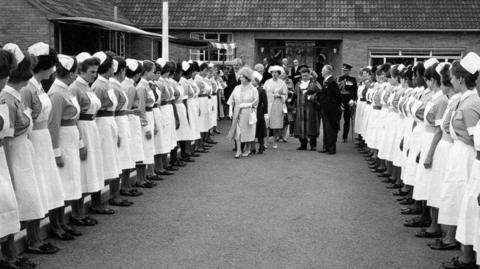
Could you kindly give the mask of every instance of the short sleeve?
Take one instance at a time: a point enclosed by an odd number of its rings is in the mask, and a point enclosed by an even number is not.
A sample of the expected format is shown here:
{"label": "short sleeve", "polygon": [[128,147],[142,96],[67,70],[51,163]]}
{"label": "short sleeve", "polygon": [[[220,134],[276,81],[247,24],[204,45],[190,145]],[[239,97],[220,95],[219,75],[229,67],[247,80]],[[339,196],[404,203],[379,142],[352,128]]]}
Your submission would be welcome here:
{"label": "short sleeve", "polygon": [[468,133],[471,137],[474,133],[475,129],[475,127],[480,119],[480,103],[476,102],[474,105],[467,107],[463,110],[463,114],[464,122]]}

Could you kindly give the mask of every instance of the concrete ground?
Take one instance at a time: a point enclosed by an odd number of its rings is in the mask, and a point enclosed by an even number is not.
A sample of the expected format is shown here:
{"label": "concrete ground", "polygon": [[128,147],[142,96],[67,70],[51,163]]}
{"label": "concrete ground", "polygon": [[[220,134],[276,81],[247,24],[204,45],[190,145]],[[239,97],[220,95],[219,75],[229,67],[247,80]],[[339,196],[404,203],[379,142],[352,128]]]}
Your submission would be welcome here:
{"label": "concrete ground", "polygon": [[374,174],[370,173],[364,160],[355,150],[353,144],[339,144],[337,155],[331,156],[309,151],[300,152],[295,150],[298,145],[297,139],[290,138],[288,143],[281,143],[279,149],[267,149],[267,153],[237,160],[233,158],[232,143],[225,139],[226,128],[221,128],[223,134],[214,138],[220,143],[210,152],[159,184],[156,188],[145,191],[145,195],[134,199],[135,205],[129,208],[120,209],[115,216],[95,216],[101,223],[93,228],[81,228],[85,235],[72,242],[52,241],[62,249],[58,254],[51,256],[28,256],[38,263],[40,269],[89,268],[162,268],[227,269],[231,268],[314,269],[380,268],[385,269],[416,268],[420,269],[439,268],[440,262],[448,260],[457,253],[432,251],[426,246],[427,240],[414,238],[414,229],[402,227],[405,217],[399,214],[400,207],[391,194]]}

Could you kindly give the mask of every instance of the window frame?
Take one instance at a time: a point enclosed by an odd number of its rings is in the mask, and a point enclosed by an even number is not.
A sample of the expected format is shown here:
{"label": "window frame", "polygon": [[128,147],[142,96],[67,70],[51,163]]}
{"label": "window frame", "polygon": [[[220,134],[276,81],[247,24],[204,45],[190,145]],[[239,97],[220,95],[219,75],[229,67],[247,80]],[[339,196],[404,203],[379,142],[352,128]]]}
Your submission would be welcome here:
{"label": "window frame", "polygon": [[[369,65],[372,65],[374,59],[382,59],[383,63],[387,63],[387,59],[406,58],[413,59],[414,64],[422,60],[434,57],[438,59],[441,62],[450,62],[454,60],[458,60],[462,58],[465,54],[465,48],[385,48],[373,47],[368,49],[368,61]],[[459,55],[454,55],[453,54],[457,53]],[[452,55],[447,55],[451,53]]]}
{"label": "window frame", "polygon": [[[214,63],[219,63],[232,61],[235,57],[236,52],[236,48],[230,51],[223,49],[217,49],[211,48],[213,49],[197,50],[193,49],[189,49],[189,60],[195,60],[208,61]],[[190,38],[202,40],[206,40],[219,43],[223,43],[220,40],[220,35],[231,35],[231,40],[227,43],[234,43],[234,36],[233,32],[192,32],[189,34]],[[206,39],[206,35],[217,35],[217,39]],[[212,55],[212,51],[217,51],[217,59],[210,59]],[[225,60],[220,60],[221,56],[225,56]],[[200,35],[203,38],[199,38]],[[210,55],[207,54],[210,52]],[[221,51],[224,50],[224,52]],[[208,60],[207,58],[208,55]]]}

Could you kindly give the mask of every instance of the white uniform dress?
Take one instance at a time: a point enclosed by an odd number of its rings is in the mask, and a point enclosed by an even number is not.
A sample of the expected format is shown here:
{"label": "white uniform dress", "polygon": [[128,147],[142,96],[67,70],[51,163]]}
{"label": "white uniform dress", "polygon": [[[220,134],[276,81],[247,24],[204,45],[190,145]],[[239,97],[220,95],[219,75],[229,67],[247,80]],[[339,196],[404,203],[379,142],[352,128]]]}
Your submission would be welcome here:
{"label": "white uniform dress", "polygon": [[170,104],[166,106],[171,106],[171,111],[169,108],[168,114],[169,124],[171,135],[170,141],[171,143],[171,150],[172,150],[177,147],[177,141],[178,141],[176,132],[178,120],[176,114],[176,109],[175,102],[179,97],[179,92],[174,85],[175,84],[173,80],[174,79],[168,78],[167,83],[168,87],[167,88],[170,92],[170,98],[169,100]]}
{"label": "white uniform dress", "polygon": [[159,100],[157,102],[159,105],[159,114],[156,118],[159,138],[155,140],[155,145],[158,150],[158,154],[168,154],[172,148],[171,149],[172,144],[171,129],[172,120],[171,120],[174,116],[172,107],[169,103],[171,93],[168,86],[166,82],[162,77],[156,83],[160,92],[159,96]]}
{"label": "white uniform dress", "polygon": [[179,91],[180,95],[178,99],[175,103],[178,115],[180,125],[176,132],[178,142],[179,141],[187,141],[191,140],[192,135],[192,131],[190,125],[188,117],[187,110],[185,103],[188,98],[188,85],[185,85],[186,81],[182,76],[183,81],[184,80],[182,84],[176,84],[175,87]]}
{"label": "white uniform dress", "polygon": [[136,114],[138,111],[135,105],[138,104],[138,97],[135,85],[133,80],[129,78],[125,78],[125,79],[122,83],[122,90],[126,93],[128,100],[128,104],[127,109],[133,112],[128,115],[130,126],[130,141],[131,157],[134,168],[136,162],[143,162],[144,156],[143,147],[138,147],[143,144],[142,133],[142,128],[140,118],[138,114]]}
{"label": "white uniform dress", "polygon": [[448,99],[448,106],[444,112],[444,114],[442,117],[440,127],[442,131],[442,138],[439,142],[435,151],[434,157],[433,158],[432,173],[429,189],[429,197],[427,201],[427,205],[433,207],[439,208],[441,204],[441,196],[443,181],[445,177],[445,169],[447,164],[447,160],[450,150],[453,145],[453,140],[449,132],[449,124],[453,107],[451,106],[460,98],[460,94],[456,94]]}
{"label": "white uniform dress", "polygon": [[119,166],[121,170],[126,170],[131,169],[135,167],[130,148],[131,134],[127,108],[128,108],[128,98],[126,94],[122,89],[122,86],[120,82],[114,78],[110,78],[110,84],[113,89],[118,96],[117,98],[118,102],[116,111],[115,119],[118,129],[118,135],[120,139],[120,145],[118,149]]}
{"label": "white uniform dress", "polygon": [[209,102],[208,95],[209,95],[211,91],[211,87],[210,83],[207,82],[206,79],[197,74],[195,78],[195,82],[196,82],[200,90],[200,92],[198,96],[199,102],[200,113],[199,120],[199,127],[201,132],[204,133],[209,131],[210,127],[210,115],[211,111],[209,108]]}
{"label": "white uniform dress", "polygon": [[0,92],[0,102],[8,105],[10,124],[5,141],[5,151],[8,165],[13,184],[18,205],[19,221],[25,221],[39,219],[43,218],[48,210],[39,190],[39,183],[34,166],[34,148],[27,136],[31,129],[32,122],[21,100],[20,93],[8,85]]}
{"label": "white uniform dress", "polygon": [[[142,134],[142,143],[144,155],[143,164],[153,164],[154,162],[155,146],[153,138],[154,128],[154,123],[153,112],[152,110],[155,98],[154,98],[152,90],[150,88],[148,81],[142,78],[138,84],[136,90],[137,90],[138,100],[137,108],[141,112]],[[149,139],[146,138],[147,131],[151,133],[152,137]]]}
{"label": "white uniform dress", "polygon": [[30,112],[34,122],[32,131],[29,137],[35,149],[35,166],[37,170],[38,179],[42,181],[41,186],[41,193],[44,198],[48,210],[54,209],[64,205],[65,197],[64,191],[56,163],[50,133],[48,129],[48,122],[52,106],[49,96],[43,90],[42,85],[33,77],[27,86],[21,90],[22,101]]}
{"label": "white uniform dress", "polygon": [[[468,154],[462,155],[456,155],[459,160],[455,163],[461,167],[466,163],[469,165],[463,173],[463,174],[469,177],[463,179],[465,185],[463,193],[458,193],[459,209],[456,234],[455,236],[456,240],[464,245],[474,245],[479,231],[479,219],[480,209],[477,199],[480,193],[480,163],[475,157],[476,151],[480,151],[480,127],[479,123],[480,119],[480,98],[478,95],[477,88],[469,91],[461,97],[458,109],[452,119],[452,125],[457,137],[471,148],[467,151],[474,153],[469,156]],[[453,155],[455,146],[451,149]],[[465,156],[466,158],[458,158],[460,156]]]}
{"label": "white uniform dress", "polygon": [[436,179],[432,179],[433,173],[431,168],[427,169],[425,168],[424,164],[431,146],[436,130],[442,122],[440,122],[446,108],[448,100],[440,89],[437,93],[433,94],[432,99],[426,103],[424,114],[424,120],[425,132],[423,133],[420,157],[415,180],[415,187],[413,191],[413,199],[420,201],[425,201],[429,199],[430,181]]}
{"label": "white uniform dress", "polygon": [[191,141],[196,140],[201,138],[200,134],[199,119],[200,114],[199,101],[198,96],[199,90],[196,84],[193,80],[194,79],[189,79],[188,82],[190,88],[189,89],[189,97],[187,101],[188,107],[188,113],[190,121],[190,125],[192,130],[192,137]]}
{"label": "white uniform dress", "polygon": [[361,127],[362,123],[364,120],[364,114],[366,105],[366,101],[364,101],[362,96],[364,88],[365,90],[366,85],[362,83],[358,88],[357,91],[357,101],[354,120],[355,118],[354,127],[354,132],[358,134],[362,135],[361,131]]}
{"label": "white uniform dress", "polygon": [[118,128],[113,115],[117,104],[117,99],[113,89],[111,88],[107,79],[99,75],[97,79],[92,85],[92,89],[100,100],[101,104],[101,109],[98,111],[96,121],[97,127],[100,135],[103,161],[103,168],[105,180],[114,179],[122,172],[119,166],[118,149],[117,143],[118,141]]}
{"label": "white uniform dress", "polygon": [[82,186],[80,162],[80,153],[79,149],[84,147],[84,142],[80,138],[77,122],[79,117],[80,109],[76,96],[72,95],[68,89],[67,85],[59,80],[55,80],[48,94],[52,102],[52,111],[49,123],[49,130],[51,134],[54,151],[56,157],[61,157],[64,164],[59,170],[60,176],[63,182],[64,191],[66,200],[76,200],[82,198]]}
{"label": "white uniform dress", "polygon": [[8,106],[5,104],[0,104],[0,116],[3,122],[3,127],[0,131],[0,155],[0,197],[2,197],[0,204],[0,238],[18,232],[20,229],[20,224],[18,212],[18,206],[13,187],[11,178],[3,145],[3,138],[8,135],[10,128],[10,122]]}
{"label": "white uniform dress", "polygon": [[80,117],[78,123],[78,128],[83,141],[88,151],[86,160],[80,162],[82,193],[92,193],[97,192],[103,189],[105,184],[104,183],[103,159],[100,135],[95,120],[96,115],[101,106],[101,102],[85,80],[79,76],[69,87],[69,91],[76,97],[80,107]]}
{"label": "white uniform dress", "polygon": [[[448,156],[445,171],[445,177],[443,181],[441,195],[441,202],[439,212],[438,223],[446,225],[459,226],[467,220],[459,218],[459,214],[469,177],[475,155],[472,138],[476,124],[477,124],[480,111],[476,111],[476,104],[479,98],[476,90],[469,90],[464,93],[457,102],[453,105],[455,109],[451,116],[449,130],[454,141]],[[463,233],[459,236],[463,240]],[[457,236],[459,235],[457,228]]]}
{"label": "white uniform dress", "polygon": [[158,84],[155,82],[149,82],[150,84],[154,89],[155,101],[153,109],[154,122],[156,134],[154,132],[154,138],[153,136],[155,148],[155,155],[164,154],[168,152],[169,151],[165,152],[162,150],[162,140],[165,136],[164,132],[164,128],[162,128],[162,119],[160,107],[161,105],[161,91],[159,88]]}

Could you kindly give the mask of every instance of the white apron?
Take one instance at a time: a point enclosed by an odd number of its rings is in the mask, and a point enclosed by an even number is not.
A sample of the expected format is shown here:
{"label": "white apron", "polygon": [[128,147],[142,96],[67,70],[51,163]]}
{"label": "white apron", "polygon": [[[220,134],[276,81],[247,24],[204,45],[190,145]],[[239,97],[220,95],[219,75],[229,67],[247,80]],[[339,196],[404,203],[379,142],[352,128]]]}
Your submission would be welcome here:
{"label": "white apron", "polygon": [[[20,231],[20,224],[18,212],[18,206],[9,171],[3,145],[3,141],[0,141],[0,197],[2,197],[0,205],[0,238]],[[4,138],[6,134],[6,130],[10,129],[9,113],[7,105],[0,105],[0,117],[4,119],[3,131],[0,131],[0,139]]]}
{"label": "white apron", "polygon": [[[450,133],[454,141],[448,156],[445,171],[445,177],[443,181],[441,195],[441,204],[440,204],[438,220],[439,224],[457,226],[459,218],[460,209],[465,190],[475,156],[475,152],[474,148],[459,140],[451,123],[450,126]],[[454,118],[455,113],[452,113],[452,116],[450,120]]]}
{"label": "white apron", "polygon": [[143,147],[138,146],[143,144],[142,135],[142,128],[140,118],[139,116],[133,114],[129,114],[128,117],[130,124],[131,137],[130,144],[130,148],[136,150],[131,150],[133,165],[134,166],[135,166],[135,162],[143,162],[144,160],[144,156]]}
{"label": "white apron", "polygon": [[49,210],[64,206],[65,196],[61,178],[55,161],[55,157],[50,133],[48,129],[48,122],[52,106],[51,100],[45,92],[37,95],[38,96],[42,105],[41,111],[36,120],[35,126],[42,126],[38,129],[34,128],[29,137],[35,150],[35,154],[36,168],[38,168],[38,178],[42,180],[42,191],[44,194],[46,208]]}
{"label": "white apron", "polygon": [[[75,126],[61,126],[59,130],[59,143],[62,153],[62,158],[64,163],[63,167],[59,168],[60,177],[62,178],[66,200],[76,200],[82,198],[82,186],[80,162],[80,151],[79,153],[80,146],[79,142],[80,138],[78,128],[75,124]],[[78,118],[80,108],[76,97],[71,97],[72,103],[77,109],[77,114],[72,119]]]}
{"label": "white apron", "polygon": [[200,97],[198,98],[199,102],[200,114],[199,118],[199,122],[200,132],[208,132],[210,128],[210,116],[209,101],[208,97]]}
{"label": "white apron", "polygon": [[[439,208],[441,204],[441,196],[443,181],[445,177],[445,171],[447,164],[447,160],[450,150],[453,145],[454,144],[443,137],[439,142],[435,151],[433,159],[432,171],[433,173],[429,185],[429,196],[427,201],[427,205],[433,207]],[[443,136],[448,135],[444,133]]]}
{"label": "white apron", "polygon": [[409,145],[408,149],[409,153],[406,162],[404,178],[404,182],[406,185],[415,186],[415,182],[417,169],[419,164],[415,161],[421,149],[421,138],[424,131],[425,127],[423,123],[417,121],[417,124],[413,130],[410,136],[409,141]]}
{"label": "white apron", "polygon": [[[180,98],[180,100],[176,101],[176,107],[180,124],[179,128],[176,131],[177,140],[180,141],[189,141],[192,135],[191,134],[191,129],[187,116],[187,110],[185,105],[181,99],[183,98]],[[186,94],[185,91],[182,86],[180,86],[176,88],[178,88],[180,92],[180,96],[184,96]]]}
{"label": "white apron", "polygon": [[173,104],[169,104],[165,105],[170,108],[167,108],[168,115],[167,113],[168,120],[168,124],[170,132],[170,150],[172,150],[176,147],[177,147],[176,125],[175,117],[174,115]]}
{"label": "white apron", "polygon": [[[132,158],[131,149],[130,150],[131,142],[131,137],[130,124],[129,119],[127,115],[120,116],[116,116],[115,119],[118,129],[118,134],[120,138],[120,146],[118,147],[119,167],[121,170],[125,170],[135,168],[134,160],[133,162]],[[128,97],[124,91],[120,91],[126,100],[127,100],[121,109],[121,111],[125,111],[128,106]]]}
{"label": "white apron", "polygon": [[44,217],[46,212],[48,211],[39,191],[39,184],[34,166],[34,162],[33,158],[34,154],[34,149],[31,141],[27,139],[27,132],[17,137],[6,139],[5,150],[8,166],[10,169],[10,174],[12,177],[13,186],[18,205],[19,221],[26,221],[40,219]]}
{"label": "white apron", "polygon": [[[81,171],[82,193],[93,193],[102,190],[104,187],[103,159],[100,135],[95,120],[78,120],[78,127],[83,141],[87,149],[87,159],[81,162]],[[96,114],[101,106],[101,102],[93,91],[88,91],[86,93],[90,101],[90,106],[84,114]]]}
{"label": "white apron", "polygon": [[[114,117],[97,117],[96,120],[98,130],[100,135],[103,161],[104,180],[107,180],[117,178],[121,171],[119,167],[118,152],[117,142],[118,134],[118,128],[115,121]],[[114,105],[107,110],[112,112],[117,105],[118,101],[112,89],[108,90],[109,97]]]}
{"label": "white apron", "polygon": [[200,134],[199,125],[199,113],[198,98],[193,97],[195,98],[189,98],[187,101],[188,107],[188,111],[187,111],[189,116],[191,129],[191,137],[189,140],[193,141],[201,138]]}
{"label": "white apron", "polygon": [[[466,186],[464,194],[462,198],[456,232],[456,240],[465,245],[475,245],[479,246],[479,237],[480,229],[479,225],[480,213],[480,208],[478,204],[477,198],[480,193],[480,161],[475,158],[471,169],[471,173]],[[475,148],[478,150],[480,147],[480,124],[477,123],[475,130],[474,137]]]}

